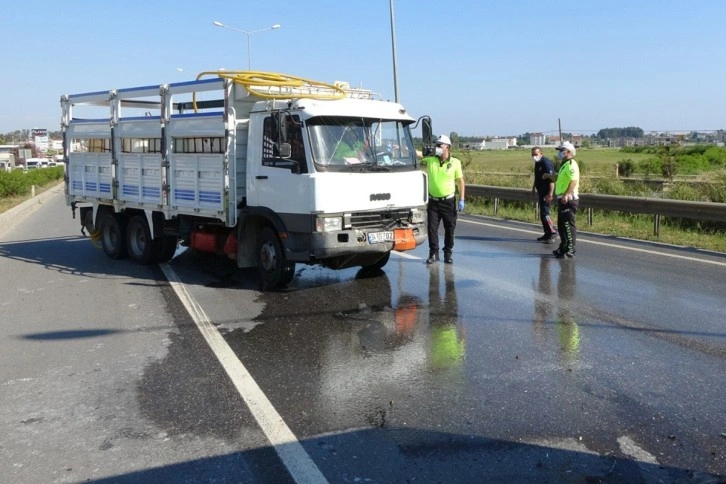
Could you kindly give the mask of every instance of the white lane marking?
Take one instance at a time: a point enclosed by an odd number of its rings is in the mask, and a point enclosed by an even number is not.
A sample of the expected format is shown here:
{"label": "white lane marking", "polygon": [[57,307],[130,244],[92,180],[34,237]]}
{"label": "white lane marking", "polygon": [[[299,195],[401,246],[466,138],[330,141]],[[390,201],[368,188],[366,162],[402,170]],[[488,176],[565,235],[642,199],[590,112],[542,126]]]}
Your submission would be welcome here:
{"label": "white lane marking", "polygon": [[637,461],[654,465],[659,465],[657,458],[637,445],[632,439],[626,436],[622,436],[617,439],[621,452],[626,455],[633,458]]}
{"label": "white lane marking", "polygon": [[184,305],[211,349],[221,364],[263,431],[295,481],[299,483],[326,483],[326,479],[268,399],[219,332],[206,315],[201,307],[192,297],[173,269],[166,262],[159,265],[177,295]]}
{"label": "white lane marking", "polygon": [[[621,249],[661,256],[714,265],[726,267],[726,262],[715,261],[697,258],[689,256],[665,253],[651,250],[632,247],[628,247],[610,243],[578,238],[577,243],[587,243]],[[476,221],[459,219],[459,222],[463,222],[473,224],[515,231],[533,234],[533,231],[529,230]]]}
{"label": "white lane marking", "polygon": [[423,259],[421,257],[412,255],[406,252],[399,252],[395,250],[391,252],[403,258],[406,258],[414,260],[419,260]]}

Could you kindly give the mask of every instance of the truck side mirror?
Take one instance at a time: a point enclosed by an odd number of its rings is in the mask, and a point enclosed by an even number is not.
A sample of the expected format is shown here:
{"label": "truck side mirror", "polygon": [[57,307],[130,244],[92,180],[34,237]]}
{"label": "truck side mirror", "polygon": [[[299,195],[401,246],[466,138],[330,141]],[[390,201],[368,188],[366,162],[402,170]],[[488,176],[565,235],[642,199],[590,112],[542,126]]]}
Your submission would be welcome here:
{"label": "truck side mirror", "polygon": [[422,120],[422,128],[423,150],[422,152],[423,156],[433,156],[435,152],[433,144],[433,133],[431,119],[426,115]]}
{"label": "truck side mirror", "polygon": [[278,144],[278,156],[285,159],[289,159],[291,156],[291,144],[289,143],[284,143],[284,142]]}

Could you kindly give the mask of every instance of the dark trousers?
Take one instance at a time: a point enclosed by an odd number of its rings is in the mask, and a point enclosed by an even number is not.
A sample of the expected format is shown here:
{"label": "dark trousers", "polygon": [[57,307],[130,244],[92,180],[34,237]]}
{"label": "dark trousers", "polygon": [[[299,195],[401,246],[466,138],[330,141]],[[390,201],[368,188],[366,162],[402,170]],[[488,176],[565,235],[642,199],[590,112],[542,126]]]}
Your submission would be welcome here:
{"label": "dark trousers", "polygon": [[550,203],[545,200],[544,195],[538,195],[539,201],[539,213],[544,232],[545,235],[552,234],[556,233],[553,222],[551,219],[550,214],[551,207]]}
{"label": "dark trousers", "polygon": [[567,203],[564,203],[560,200],[558,204],[558,217],[557,224],[560,237],[560,250],[566,252],[570,251],[575,252],[576,236],[576,219],[575,215],[579,205],[579,200],[571,200]]}
{"label": "dark trousers", "polygon": [[446,200],[440,200],[429,199],[427,207],[429,248],[431,253],[438,253],[439,249],[438,229],[441,221],[443,224],[445,233],[444,240],[444,254],[451,254],[454,246],[454,235],[457,217],[456,202],[456,196]]}

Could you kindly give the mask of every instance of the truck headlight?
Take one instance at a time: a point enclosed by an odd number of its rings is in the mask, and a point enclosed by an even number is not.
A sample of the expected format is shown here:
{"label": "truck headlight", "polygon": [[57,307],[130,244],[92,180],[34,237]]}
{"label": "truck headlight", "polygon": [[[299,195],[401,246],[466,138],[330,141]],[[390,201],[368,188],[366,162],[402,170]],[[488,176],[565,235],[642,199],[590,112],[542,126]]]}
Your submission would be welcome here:
{"label": "truck headlight", "polygon": [[338,231],[342,230],[342,217],[320,217],[316,219],[316,232],[331,232]]}
{"label": "truck headlight", "polygon": [[423,223],[425,220],[425,211],[421,209],[417,208],[415,208],[411,210],[411,223],[418,224]]}

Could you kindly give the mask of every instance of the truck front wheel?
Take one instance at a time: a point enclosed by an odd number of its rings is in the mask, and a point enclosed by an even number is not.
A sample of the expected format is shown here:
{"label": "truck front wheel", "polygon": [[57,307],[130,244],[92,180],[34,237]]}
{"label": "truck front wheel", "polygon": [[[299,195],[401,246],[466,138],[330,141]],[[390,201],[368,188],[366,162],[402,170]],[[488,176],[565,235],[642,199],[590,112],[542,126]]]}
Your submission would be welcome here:
{"label": "truck front wheel", "polygon": [[113,213],[106,213],[101,218],[99,225],[100,238],[103,251],[110,259],[119,259],[123,258],[127,255],[126,244],[126,218],[122,215],[117,215]]}
{"label": "truck front wheel", "polygon": [[155,251],[154,241],[151,236],[150,228],[145,217],[136,214],[129,222],[127,229],[127,247],[130,259],[142,265],[147,265],[154,261]]}
{"label": "truck front wheel", "polygon": [[273,229],[269,227],[265,227],[261,231],[258,238],[258,267],[264,289],[275,289],[286,285],[291,281],[294,276],[295,264],[287,261],[281,241]]}

